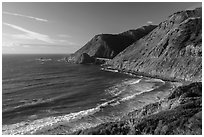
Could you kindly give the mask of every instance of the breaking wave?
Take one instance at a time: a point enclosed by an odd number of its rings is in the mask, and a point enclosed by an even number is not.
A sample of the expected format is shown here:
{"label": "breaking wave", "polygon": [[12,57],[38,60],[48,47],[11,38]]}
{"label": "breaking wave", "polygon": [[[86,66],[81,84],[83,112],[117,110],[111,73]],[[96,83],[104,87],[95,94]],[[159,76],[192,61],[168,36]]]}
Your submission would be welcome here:
{"label": "breaking wave", "polygon": [[100,111],[101,109],[102,108],[110,104],[116,100],[110,100],[110,101],[103,103],[94,108],[89,109],[73,113],[68,114],[66,115],[60,116],[56,116],[48,117],[32,121],[33,122],[27,121],[26,121],[14,124],[8,125],[3,125],[2,128],[2,134],[5,135],[11,135],[28,134],[32,134],[44,128],[50,127],[54,125],[57,125],[64,122],[70,122],[74,120],[76,120],[89,115],[93,115],[95,113]]}

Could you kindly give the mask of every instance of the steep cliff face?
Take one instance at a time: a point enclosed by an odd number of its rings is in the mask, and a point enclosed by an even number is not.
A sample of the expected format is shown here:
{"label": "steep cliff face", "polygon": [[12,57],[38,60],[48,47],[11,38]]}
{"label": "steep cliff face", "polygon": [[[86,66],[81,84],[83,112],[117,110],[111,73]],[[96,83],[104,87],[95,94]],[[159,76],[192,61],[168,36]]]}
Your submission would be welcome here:
{"label": "steep cliff face", "polygon": [[156,25],[150,25],[148,26],[144,26],[135,30],[131,30],[118,34],[101,34],[97,35],[93,38],[86,44],[80,49],[73,54],[69,59],[74,62],[84,53],[86,53],[90,56],[92,57],[107,58],[111,59],[112,58],[122,51],[127,47],[133,43],[146,35],[155,28],[156,28]]}
{"label": "steep cliff face", "polygon": [[202,8],[197,8],[194,10],[189,10],[178,12],[170,16],[164,21],[159,24],[159,26],[152,31],[147,35],[141,39],[134,43],[128,47],[123,51],[116,56],[113,60],[107,62],[107,65],[111,66],[112,68],[127,71],[138,72],[142,72],[154,76],[158,76],[176,79],[180,79],[190,81],[201,81],[202,71]]}

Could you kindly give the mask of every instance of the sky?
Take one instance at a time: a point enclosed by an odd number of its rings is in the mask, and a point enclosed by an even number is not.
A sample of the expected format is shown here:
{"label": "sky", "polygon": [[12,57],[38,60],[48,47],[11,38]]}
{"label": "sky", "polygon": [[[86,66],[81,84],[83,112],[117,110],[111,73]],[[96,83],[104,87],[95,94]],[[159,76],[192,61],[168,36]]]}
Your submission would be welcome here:
{"label": "sky", "polygon": [[98,3],[100,2],[92,3],[84,3],[80,2],[76,3],[66,2],[58,2],[53,3],[49,2],[42,2],[38,3],[32,2],[25,3],[21,2],[17,3],[11,2],[3,2],[2,7],[2,53],[5,54],[68,54],[74,52],[83,46],[95,36],[95,35],[103,33],[114,34],[123,32],[131,29],[135,29],[144,25],[153,24],[158,24],[166,19],[170,15],[175,12],[188,9],[192,9],[196,7],[201,7],[202,3],[184,2],[180,3],[176,2],[169,3],[165,2],[164,3],[158,2],[150,3],[152,2],[132,2],[124,3],[118,2],[114,3]]}

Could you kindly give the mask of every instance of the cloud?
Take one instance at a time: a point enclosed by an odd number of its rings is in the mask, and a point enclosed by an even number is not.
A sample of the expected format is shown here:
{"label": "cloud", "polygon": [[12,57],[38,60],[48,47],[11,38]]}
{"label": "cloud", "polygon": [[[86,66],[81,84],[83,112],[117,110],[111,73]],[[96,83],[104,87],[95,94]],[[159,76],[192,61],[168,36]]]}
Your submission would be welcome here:
{"label": "cloud", "polygon": [[5,47],[14,47],[19,46],[19,43],[15,41],[16,42],[12,41],[13,42],[9,41],[9,43],[7,40],[6,42],[2,41],[2,46]]}
{"label": "cloud", "polygon": [[152,24],[154,22],[150,21],[147,21],[147,24]]}
{"label": "cloud", "polygon": [[24,47],[35,47],[48,48],[46,47],[50,48],[48,47],[59,48],[69,48],[69,46],[67,45],[53,44],[30,44],[24,43],[26,44],[21,43],[20,45],[19,43],[19,46]]}
{"label": "cloud", "polygon": [[24,34],[3,34],[3,36],[8,36],[14,39],[20,40],[18,39],[27,40],[37,40],[42,41],[48,44],[64,45],[76,45],[76,43],[66,40],[62,39],[53,39],[48,36],[49,35],[42,34],[28,30],[19,26],[18,26],[11,24],[7,23],[3,23],[3,25],[5,25],[14,29],[18,30],[22,32],[24,32]]}
{"label": "cloud", "polygon": [[47,35],[42,34],[28,30],[18,26],[11,24],[7,23],[3,23],[3,25],[5,25],[17,30],[24,32],[26,34],[14,35],[12,36],[14,37],[24,39],[34,39],[42,41],[47,43],[54,44],[55,42]]}
{"label": "cloud", "polygon": [[24,15],[15,13],[7,12],[4,11],[3,14],[11,15],[16,16],[27,18],[37,20],[35,21],[48,22],[48,20],[46,19],[39,18],[31,16]]}
{"label": "cloud", "polygon": [[57,43],[61,43],[67,45],[76,45],[76,43],[66,40],[59,39],[61,40],[53,40]]}
{"label": "cloud", "polygon": [[11,34],[10,36],[15,39],[30,39],[28,40],[36,39],[25,34]]}
{"label": "cloud", "polygon": [[26,48],[30,48],[32,46],[28,45],[22,45],[22,47]]}

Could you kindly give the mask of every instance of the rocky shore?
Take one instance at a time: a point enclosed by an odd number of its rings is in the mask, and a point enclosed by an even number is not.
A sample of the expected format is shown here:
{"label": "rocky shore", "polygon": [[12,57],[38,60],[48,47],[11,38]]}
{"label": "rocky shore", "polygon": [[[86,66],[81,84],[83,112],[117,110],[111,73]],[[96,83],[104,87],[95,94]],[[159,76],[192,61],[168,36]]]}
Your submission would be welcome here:
{"label": "rocky shore", "polygon": [[185,134],[202,134],[202,82],[194,83],[189,85],[181,86],[177,88],[169,95],[164,99],[154,103],[147,105],[141,109],[133,111],[119,121],[102,124],[96,127],[87,129],[72,133],[72,134],[99,135],[150,135],[148,134],[156,135],[160,135],[168,134],[166,135]]}

